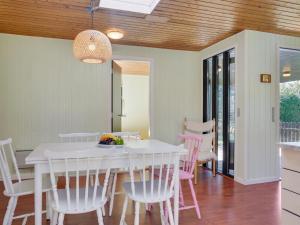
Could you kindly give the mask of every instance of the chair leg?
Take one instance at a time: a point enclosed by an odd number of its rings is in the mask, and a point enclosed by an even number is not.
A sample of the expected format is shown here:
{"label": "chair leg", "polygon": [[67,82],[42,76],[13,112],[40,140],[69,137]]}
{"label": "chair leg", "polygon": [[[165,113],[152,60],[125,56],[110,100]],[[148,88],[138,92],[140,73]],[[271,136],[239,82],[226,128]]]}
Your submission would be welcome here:
{"label": "chair leg", "polygon": [[22,220],[22,225],[26,225],[28,218],[28,216],[24,217],[23,222]]}
{"label": "chair leg", "polygon": [[52,213],[51,200],[51,195],[49,190],[46,194],[46,219],[49,220],[52,218],[52,215],[53,211]]}
{"label": "chair leg", "polygon": [[139,225],[139,217],[140,203],[136,201],[135,204],[135,212],[134,225]]}
{"label": "chair leg", "polygon": [[49,224],[53,225],[57,225],[58,216],[58,212],[54,211],[52,213],[51,223]]}
{"label": "chair leg", "polygon": [[90,186],[94,186],[94,175],[91,175],[89,176]]}
{"label": "chair leg", "polygon": [[172,209],[171,203],[169,198],[166,202],[168,213],[168,214],[170,225],[174,225],[174,219]]}
{"label": "chair leg", "polygon": [[179,183],[180,184],[179,188],[180,194],[179,192],[180,196],[179,195],[180,198],[180,204],[181,206],[185,206],[183,193],[182,190],[182,185],[180,180]]}
{"label": "chair leg", "polygon": [[11,225],[12,223],[14,214],[16,207],[18,199],[18,197],[13,197],[13,202],[10,215],[8,222],[8,225]]}
{"label": "chair leg", "polygon": [[126,196],[123,204],[123,208],[121,217],[120,221],[120,225],[124,225],[125,223],[125,218],[128,202],[128,197]]}
{"label": "chair leg", "polygon": [[112,213],[114,202],[115,193],[117,180],[117,172],[115,172],[114,175],[112,188],[110,200],[109,205],[109,217],[110,215],[111,217]]}
{"label": "chair leg", "polygon": [[104,225],[102,211],[102,209],[97,209],[98,224],[99,225]]}
{"label": "chair leg", "polygon": [[212,161],[213,171],[213,176],[216,176],[216,160],[214,160]]}
{"label": "chair leg", "polygon": [[15,203],[15,197],[11,197],[9,200],[6,211],[3,221],[3,225],[7,225],[11,224],[11,217],[13,217],[13,213],[14,209],[13,210]]}
{"label": "chair leg", "polygon": [[161,223],[163,225],[167,224],[165,222],[165,218],[164,211],[163,202],[159,202],[160,209]]}
{"label": "chair leg", "polygon": [[102,216],[105,216],[106,214],[105,205],[101,208],[102,212]]}
{"label": "chair leg", "polygon": [[198,177],[198,163],[197,159],[195,163],[194,174],[194,181],[195,185],[197,185]]}
{"label": "chair leg", "polygon": [[193,200],[195,208],[197,215],[197,216],[200,220],[201,216],[200,209],[197,201],[195,192],[192,181],[191,179],[187,180],[189,181],[189,184]]}
{"label": "chair leg", "polygon": [[63,213],[59,213],[58,221],[58,225],[63,225],[64,219],[64,214]]}

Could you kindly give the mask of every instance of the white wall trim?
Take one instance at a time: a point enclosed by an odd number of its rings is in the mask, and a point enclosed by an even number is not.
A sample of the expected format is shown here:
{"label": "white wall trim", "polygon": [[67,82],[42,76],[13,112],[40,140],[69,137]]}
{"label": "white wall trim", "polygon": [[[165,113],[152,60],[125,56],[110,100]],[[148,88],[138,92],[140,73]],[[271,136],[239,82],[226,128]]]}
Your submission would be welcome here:
{"label": "white wall trim", "polygon": [[250,93],[249,95],[249,89],[248,84],[249,86],[248,66],[248,31],[245,31],[244,42],[243,44],[244,48],[244,57],[243,55],[244,61],[243,77],[244,79],[244,88],[245,90],[243,104],[244,111],[243,109],[244,117],[244,147],[243,145],[244,153],[244,178],[248,178],[248,157],[249,159],[248,145],[249,133],[247,127],[248,129],[249,115],[249,105],[248,107]]}
{"label": "white wall trim", "polygon": [[[235,48],[237,48],[237,44],[233,44],[232,46],[232,44],[225,47],[219,48],[217,49],[219,50],[213,51],[215,52],[208,54],[203,55],[205,56],[201,56],[201,61],[202,61],[208,58],[212,57],[221,53],[229,50]],[[204,49],[200,51],[205,51],[205,49]],[[210,48],[210,47],[211,46],[207,47]]]}
{"label": "white wall trim", "polygon": [[[201,62],[202,64],[204,60],[212,57],[219,54],[229,50],[234,49],[235,51],[235,88],[236,90],[240,81],[239,78],[242,75],[238,74],[239,62],[240,58],[236,56],[238,56],[239,47],[237,43],[235,43],[222,48],[218,48],[218,50],[214,51],[213,54],[206,54],[203,56],[201,56]],[[237,109],[242,107],[240,107],[237,103],[240,101],[238,101],[239,97],[238,93],[236,91],[235,100],[235,123],[236,128],[238,128],[240,126],[239,121],[240,118],[243,118],[241,114],[238,118],[237,115]],[[235,149],[237,149],[236,146],[237,141],[236,141],[239,137],[239,133],[237,132],[235,132]],[[234,165],[237,165],[237,157],[234,157]],[[202,84],[202,90],[203,88],[203,82]],[[203,104],[202,106],[202,111],[203,109]],[[236,131],[239,130],[239,129],[236,129]],[[236,150],[235,153],[233,154],[236,154]],[[200,75],[203,76],[203,75],[204,74]],[[203,74],[203,69],[202,72]]]}
{"label": "white wall trim", "polygon": [[[239,49],[238,44],[234,44],[232,48],[229,49],[235,49],[235,75],[234,73],[235,81],[234,85],[235,91],[235,116],[235,129],[234,152],[234,156],[236,155],[236,151],[237,141],[239,137],[239,132],[237,132],[240,125],[239,120],[241,117],[241,113],[238,118],[237,112],[239,107],[240,109],[240,106],[238,106],[239,94],[238,96],[237,88],[239,84],[240,80],[239,79],[240,75],[238,74],[239,62],[239,57],[237,57]],[[234,157],[234,166],[236,169],[237,161],[237,157]]]}
{"label": "white wall trim", "polygon": [[[276,70],[275,79],[274,79],[276,83],[275,86],[275,91],[276,95],[275,102],[275,115],[276,121],[275,119],[276,133],[276,137],[278,149],[279,149],[280,137],[280,78],[281,74],[280,67],[280,48],[284,48],[288,49],[299,50],[300,52],[300,48],[299,45],[289,44],[278,44],[277,42],[276,47],[276,64],[277,62]],[[280,166],[279,169],[281,168],[281,160],[279,159]],[[279,173],[281,177],[281,169],[278,173]]]}
{"label": "white wall trim", "polygon": [[235,177],[234,180],[239,183],[245,185],[261,184],[264,183],[275,182],[280,181],[280,178],[278,177],[266,177],[250,179],[244,179],[237,177]]}
{"label": "white wall trim", "polygon": [[[123,60],[142,61],[146,61],[150,62],[150,72],[149,77],[150,75],[149,82],[149,108],[149,114],[150,134],[150,138],[154,138],[155,137],[154,132],[154,111],[155,113],[154,104],[154,60],[153,58],[137,57],[133,56],[129,56],[113,55],[112,57],[112,61],[115,60]],[[112,106],[112,89],[111,91],[112,84],[110,79],[110,89],[109,87],[110,94],[109,92],[110,100],[110,109],[113,107]],[[109,127],[110,131],[112,130],[111,123],[112,111],[111,113],[111,109],[109,115]]]}

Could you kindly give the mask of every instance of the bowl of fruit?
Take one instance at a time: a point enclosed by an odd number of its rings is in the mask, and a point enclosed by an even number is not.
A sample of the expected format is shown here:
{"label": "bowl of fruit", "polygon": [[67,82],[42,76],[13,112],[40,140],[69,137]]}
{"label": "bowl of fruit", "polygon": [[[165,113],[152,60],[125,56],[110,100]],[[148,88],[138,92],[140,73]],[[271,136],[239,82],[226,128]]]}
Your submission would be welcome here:
{"label": "bowl of fruit", "polygon": [[103,134],[100,138],[100,140],[98,145],[101,147],[107,148],[116,147],[123,147],[124,145],[124,141],[121,137],[113,135],[114,134],[108,133],[107,134]]}

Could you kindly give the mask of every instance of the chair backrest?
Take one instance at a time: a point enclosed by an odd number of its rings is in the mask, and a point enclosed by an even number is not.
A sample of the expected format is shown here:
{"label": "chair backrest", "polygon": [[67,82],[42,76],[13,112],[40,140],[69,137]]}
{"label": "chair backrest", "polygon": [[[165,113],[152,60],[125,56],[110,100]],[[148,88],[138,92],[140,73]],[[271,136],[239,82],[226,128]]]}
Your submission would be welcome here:
{"label": "chair backrest", "polygon": [[140,140],[141,138],[140,133],[138,132],[113,132],[112,134],[116,136],[122,137],[123,139],[128,141],[129,140]]}
{"label": "chair backrest", "polygon": [[[67,198],[67,206],[68,210],[79,211],[83,211],[92,204],[94,207],[96,200],[96,198],[99,199],[99,195],[101,194],[101,200],[105,200],[106,196],[106,192],[110,173],[110,169],[108,161],[104,156],[93,156],[93,154],[89,154],[88,151],[62,152],[58,154],[54,151],[47,151],[45,154],[48,159],[50,174],[51,184],[53,193],[53,197],[55,204],[58,209],[60,208],[60,201],[57,189],[57,183],[56,176],[61,176],[63,172],[65,177],[66,182],[64,191]],[[101,193],[99,193],[99,185],[101,184],[100,173],[103,174],[103,171],[105,171],[105,175],[102,186],[103,188]],[[90,174],[95,175],[94,183],[91,187],[90,182]],[[73,181],[73,183],[75,178],[75,188],[71,188],[70,182]],[[84,186],[80,187],[82,183],[82,178],[84,178]],[[80,191],[80,189],[84,189],[84,191]],[[75,202],[75,206],[71,204]],[[85,199],[83,204],[82,199]]]}
{"label": "chair backrest", "polygon": [[12,161],[18,182],[21,182],[21,178],[16,160],[14,151],[12,145],[12,140],[10,137],[9,139],[3,140],[0,141],[0,167],[1,173],[5,188],[5,191],[10,194],[13,194],[14,192],[12,179],[12,175],[10,170],[9,163],[8,159],[10,158]]}
{"label": "chair backrest", "polygon": [[[150,200],[156,198],[165,198],[167,193],[173,193],[174,188],[175,176],[175,171],[179,169],[179,152],[176,150],[166,149],[162,151],[161,150],[148,152],[142,149],[129,150],[130,167],[129,169],[130,173],[131,189],[133,195],[135,196],[136,192],[135,171],[142,171],[142,175],[141,180],[143,188],[143,197],[145,201]],[[149,167],[150,175],[149,177],[146,176],[146,172]],[[154,175],[155,171],[153,170],[159,170],[158,174]]]}
{"label": "chair backrest", "polygon": [[[210,151],[214,150],[214,142],[215,134],[216,133],[213,132],[209,133],[201,134],[202,139],[201,152],[206,151]],[[185,131],[184,134],[196,134],[194,133],[189,131]]]}
{"label": "chair backrest", "polygon": [[201,151],[212,151],[214,147],[213,142],[214,144],[215,133],[213,132],[214,133],[210,133],[202,134],[202,140]]}
{"label": "chair backrest", "polygon": [[211,151],[215,152],[215,121],[214,119],[203,123],[195,121],[187,120],[187,118],[185,118],[184,123],[184,133],[189,134],[191,133],[196,134],[206,134],[204,135],[203,136],[203,141],[202,150],[205,151]]}
{"label": "chair backrest", "polygon": [[185,157],[182,162],[183,163],[182,168],[182,170],[191,174],[193,173],[196,161],[198,159],[198,155],[200,151],[202,145],[202,141],[203,141],[202,135],[196,134],[183,134],[178,136],[183,140],[184,140],[184,146],[187,150],[188,148],[188,153]]}
{"label": "chair backrest", "polygon": [[206,133],[215,132],[215,121],[214,119],[206,122],[200,122],[189,120],[188,121],[186,117],[184,120],[184,131],[189,131],[195,133],[200,133],[198,134]]}
{"label": "chair backrest", "polygon": [[98,132],[94,132],[96,133],[71,133],[59,134],[59,138],[60,137],[62,142],[83,142],[94,141],[98,141],[100,133]]}

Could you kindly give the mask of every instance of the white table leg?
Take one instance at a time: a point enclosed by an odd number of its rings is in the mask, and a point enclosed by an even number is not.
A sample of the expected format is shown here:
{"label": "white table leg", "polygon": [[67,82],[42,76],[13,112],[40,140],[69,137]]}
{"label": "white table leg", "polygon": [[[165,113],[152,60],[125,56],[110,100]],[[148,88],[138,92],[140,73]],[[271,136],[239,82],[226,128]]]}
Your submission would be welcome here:
{"label": "white table leg", "polygon": [[179,181],[180,183],[179,178],[179,171],[177,168],[174,172],[175,179],[174,188],[174,224],[177,225],[179,224]]}
{"label": "white table leg", "polygon": [[42,175],[38,164],[35,164],[35,172],[34,170],[35,178],[35,187],[34,200],[35,206],[34,204],[35,210],[35,225],[42,225]]}

